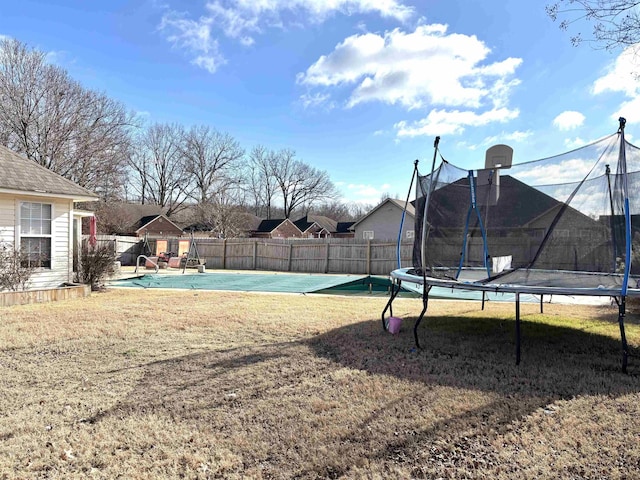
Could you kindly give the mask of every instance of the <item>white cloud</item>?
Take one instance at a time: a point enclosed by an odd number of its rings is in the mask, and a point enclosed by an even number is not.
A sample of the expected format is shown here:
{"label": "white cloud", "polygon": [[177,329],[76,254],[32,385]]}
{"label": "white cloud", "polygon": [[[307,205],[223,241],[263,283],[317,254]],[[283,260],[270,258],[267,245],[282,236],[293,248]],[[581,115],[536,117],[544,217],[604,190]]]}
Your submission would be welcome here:
{"label": "white cloud", "polygon": [[607,92],[621,92],[629,99],[618,106],[617,110],[612,113],[611,118],[616,121],[621,116],[627,118],[632,118],[636,117],[640,103],[640,83],[638,78],[640,69],[640,61],[638,54],[637,47],[628,47],[609,65],[607,73],[595,81],[592,87],[592,93],[595,95]]}
{"label": "white cloud", "polygon": [[628,119],[634,119],[634,122],[636,122],[638,118],[638,113],[640,110],[640,94],[622,103],[614,114],[612,114],[612,117],[616,122],[620,116]]}
{"label": "white cloud", "polygon": [[460,134],[466,126],[480,126],[495,122],[504,122],[518,116],[518,110],[508,108],[511,92],[520,82],[514,75],[522,60],[518,58],[509,58],[499,61],[487,62],[491,51],[478,37],[447,32],[447,24],[421,24],[412,33],[396,29],[381,34],[366,33],[350,36],[336,46],[332,52],[322,56],[304,72],[298,74],[298,83],[325,91],[348,88],[350,92],[346,104],[349,109],[365,102],[377,102],[401,106],[408,110],[431,108],[426,118],[414,122],[400,121],[395,126],[399,137],[425,135]]}
{"label": "white cloud", "polygon": [[553,119],[553,125],[560,129],[561,131],[565,131],[572,130],[584,124],[585,117],[582,113],[575,111],[565,111],[560,114]]}
{"label": "white cloud", "polygon": [[336,105],[330,101],[330,95],[326,94],[317,93],[315,94],[305,94],[300,96],[300,102],[304,108],[316,108],[322,106],[329,110],[333,109]]}
{"label": "white cloud", "polygon": [[[337,12],[348,15],[356,13],[376,13],[387,18],[393,18],[400,21],[407,21],[414,13],[414,8],[403,4],[402,1],[394,0],[232,0],[230,9],[242,14],[247,18],[270,14],[277,15],[282,11],[304,11],[311,15],[310,20],[323,21],[329,16]],[[222,5],[221,0],[214,0],[207,5]]]}
{"label": "white cloud", "polygon": [[571,150],[587,145],[589,142],[584,141],[583,139],[579,137],[574,137],[576,138],[566,138],[564,142],[565,146]]}
{"label": "white cloud", "polygon": [[503,132],[501,134],[487,137],[482,141],[482,145],[488,146],[493,145],[498,143],[513,142],[521,142],[532,136],[533,132],[530,130],[525,131]]}
{"label": "white cloud", "polygon": [[[556,184],[557,185],[578,181],[586,177],[592,169],[594,165],[594,159],[572,158],[558,163],[550,164],[537,164],[524,170],[519,171],[515,177],[531,186]],[[570,189],[576,188],[574,184]]]}
{"label": "white cloud", "polygon": [[172,12],[163,17],[160,27],[160,31],[173,32],[167,35],[167,40],[172,43],[175,47],[183,49],[193,56],[192,63],[212,73],[214,73],[220,65],[223,65],[226,61],[220,52],[217,39],[213,38],[211,32],[211,28],[212,22],[207,19],[201,19],[198,21],[189,20],[184,18],[179,14]]}
{"label": "white cloud", "polygon": [[461,133],[469,126],[474,127],[483,126],[494,122],[504,123],[515,118],[519,115],[519,110],[510,110],[506,108],[494,109],[482,113],[478,113],[471,111],[461,111],[431,110],[427,117],[418,121],[409,124],[404,121],[399,122],[394,125],[397,131],[398,137],[413,137],[423,135],[433,136],[438,135],[452,135]]}
{"label": "white cloud", "polygon": [[319,87],[354,86],[348,102],[349,107],[369,101],[379,101],[390,104],[399,104],[410,109],[421,108],[427,105],[438,105],[478,108],[487,103],[499,107],[505,106],[511,89],[520,82],[509,78],[521,63],[521,59],[509,58],[500,62],[483,64],[491,50],[474,36],[447,33],[447,26],[439,24],[419,25],[413,33],[395,29],[382,35],[367,33],[350,36],[336,46],[332,53],[322,56],[303,73],[298,74],[298,83]]}
{"label": "white cloud", "polygon": [[346,186],[346,191],[344,197],[352,200],[357,203],[363,204],[378,205],[383,194],[389,190],[391,186],[388,184],[383,184],[378,187],[368,184],[355,184],[351,183]]}
{"label": "white cloud", "polygon": [[594,94],[598,94],[609,91],[616,92],[622,92],[631,97],[635,97],[638,93],[640,87],[638,83],[638,66],[639,68],[638,53],[634,47],[628,47],[609,65],[607,74],[597,79],[593,84],[592,91]]}
{"label": "white cloud", "polygon": [[177,47],[185,50],[196,57],[193,63],[213,73],[225,60],[219,49],[218,42],[220,35],[235,40],[244,46],[252,46],[256,41],[255,37],[272,28],[300,27],[310,23],[321,23],[336,13],[347,15],[358,14],[374,14],[404,22],[414,15],[414,8],[403,4],[401,0],[209,0],[205,6],[205,14],[196,19],[189,18],[186,14],[170,10],[163,16],[159,29],[167,36],[167,40]]}

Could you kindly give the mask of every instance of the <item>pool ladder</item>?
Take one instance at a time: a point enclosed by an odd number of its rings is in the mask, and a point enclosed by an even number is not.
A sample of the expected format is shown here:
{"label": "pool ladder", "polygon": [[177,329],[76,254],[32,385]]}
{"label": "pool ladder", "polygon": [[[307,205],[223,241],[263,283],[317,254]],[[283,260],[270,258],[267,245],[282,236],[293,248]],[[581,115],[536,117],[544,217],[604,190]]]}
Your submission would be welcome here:
{"label": "pool ladder", "polygon": [[145,263],[148,262],[154,265],[155,269],[155,273],[158,273],[159,268],[158,264],[145,255],[139,255],[137,258],[136,263],[136,267],[134,273],[137,273],[140,266],[139,264],[140,262],[140,258],[145,259]]}

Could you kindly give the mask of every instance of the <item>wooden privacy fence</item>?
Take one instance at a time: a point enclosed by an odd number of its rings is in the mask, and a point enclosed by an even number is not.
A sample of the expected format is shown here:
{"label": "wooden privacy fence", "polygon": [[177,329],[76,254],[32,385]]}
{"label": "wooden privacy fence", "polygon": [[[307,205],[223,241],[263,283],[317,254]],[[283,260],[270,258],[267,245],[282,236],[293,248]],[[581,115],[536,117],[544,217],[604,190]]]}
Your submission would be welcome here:
{"label": "wooden privacy fence", "polygon": [[[206,263],[206,269],[262,270],[309,273],[330,273],[384,275],[397,268],[397,244],[393,242],[325,238],[321,239],[277,239],[247,238],[229,239],[197,238],[195,240],[200,260]],[[136,258],[142,251],[142,240],[132,237],[98,236],[98,242],[113,242],[114,248],[122,265],[135,265]],[[413,243],[403,243],[401,247],[402,267],[412,266],[412,255]],[[184,240],[188,237],[166,238],[168,252],[178,252],[178,240]],[[155,240],[149,239],[150,249],[155,253]]]}
{"label": "wooden privacy fence", "polygon": [[[122,265],[135,265],[138,254],[139,256],[142,252],[143,247],[141,238],[131,236],[99,235],[97,235],[97,245],[102,246],[107,245],[111,247],[116,255],[116,260],[120,261]],[[88,235],[83,235],[83,242],[88,242]]]}
{"label": "wooden privacy fence", "polygon": [[[261,270],[314,273],[332,273],[386,275],[397,266],[397,244],[389,242],[356,240],[352,239],[303,239],[305,240],[244,238],[230,239],[195,238],[200,259],[205,262],[208,269]],[[413,243],[408,243],[401,246],[401,254],[403,266],[411,266]],[[169,251],[177,251],[177,239],[169,239],[168,245]]]}
{"label": "wooden privacy fence", "polygon": [[[396,243],[342,239],[284,240],[278,239],[229,239],[221,240],[208,239],[204,240],[196,240],[200,257],[206,260],[207,268],[249,270],[249,269],[314,273],[332,273],[386,275],[397,266],[397,247]],[[409,243],[401,246],[403,266],[410,266],[413,244]]]}

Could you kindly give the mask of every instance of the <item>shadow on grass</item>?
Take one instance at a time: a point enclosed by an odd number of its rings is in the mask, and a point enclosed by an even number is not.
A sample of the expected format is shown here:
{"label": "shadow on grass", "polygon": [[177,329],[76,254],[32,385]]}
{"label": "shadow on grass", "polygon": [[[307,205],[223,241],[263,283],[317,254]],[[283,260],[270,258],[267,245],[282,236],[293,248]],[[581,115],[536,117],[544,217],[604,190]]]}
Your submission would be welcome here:
{"label": "shadow on grass", "polygon": [[471,472],[481,463],[484,469],[505,468],[495,446],[518,422],[558,401],[586,395],[613,398],[640,391],[639,366],[631,364],[630,375],[620,373],[620,342],[607,336],[523,320],[522,364],[515,367],[513,322],[491,318],[431,317],[420,331],[423,350],[414,349],[411,318],[396,337],[383,331],[377,319],[344,326],[303,340],[199,353],[144,365],[145,374],[134,390],[114,407],[90,420],[96,422],[113,415],[117,418],[159,413],[190,425],[204,425],[213,441],[238,455],[239,461],[223,474],[285,478],[341,478],[374,468],[378,474],[394,476],[398,469],[414,478],[429,478],[445,469],[458,473]]}
{"label": "shadow on grass", "polygon": [[[395,336],[383,331],[379,321],[357,323],[333,330],[313,339],[310,343],[318,354],[348,367],[423,383],[476,389],[504,394],[520,394],[547,395],[559,398],[569,398],[579,395],[612,395],[628,393],[637,390],[639,383],[638,349],[630,346],[629,375],[621,372],[621,343],[619,339],[576,328],[560,327],[521,319],[521,365],[515,366],[515,322],[491,317],[435,317],[426,318],[418,329],[422,349],[415,349],[413,333],[414,318],[405,319],[401,332]],[[614,335],[619,332],[617,323],[607,322],[600,325]]]}

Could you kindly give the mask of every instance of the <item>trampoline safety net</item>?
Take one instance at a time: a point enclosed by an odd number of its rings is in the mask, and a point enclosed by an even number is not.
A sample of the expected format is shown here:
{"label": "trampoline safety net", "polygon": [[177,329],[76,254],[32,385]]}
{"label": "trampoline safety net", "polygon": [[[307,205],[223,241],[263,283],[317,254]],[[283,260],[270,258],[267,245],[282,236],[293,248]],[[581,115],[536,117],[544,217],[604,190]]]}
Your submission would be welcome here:
{"label": "trampoline safety net", "polygon": [[469,170],[457,167],[443,159],[431,174],[419,175],[416,190],[415,241],[413,255],[414,275],[459,279],[463,275],[472,275],[476,281],[508,284],[577,288],[636,288],[640,265],[633,256],[640,253],[640,150],[624,140],[624,119],[621,119],[620,128],[616,133],[581,148],[548,158],[520,163],[514,162],[510,167]]}

